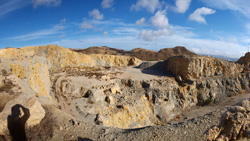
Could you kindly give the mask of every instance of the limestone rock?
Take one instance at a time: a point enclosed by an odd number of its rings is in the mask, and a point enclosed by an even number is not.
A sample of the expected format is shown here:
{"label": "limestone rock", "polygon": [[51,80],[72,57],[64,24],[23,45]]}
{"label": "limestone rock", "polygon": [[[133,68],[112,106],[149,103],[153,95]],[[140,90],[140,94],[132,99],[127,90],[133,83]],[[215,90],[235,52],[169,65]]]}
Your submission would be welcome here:
{"label": "limestone rock", "polygon": [[7,102],[4,108],[0,114],[0,134],[5,135],[9,135],[8,124],[6,124],[12,120],[12,119],[21,120],[26,116],[26,122],[25,120],[26,126],[27,127],[31,127],[36,125],[40,123],[40,121],[44,118],[45,114],[45,111],[41,105],[36,99],[35,97],[30,97],[32,96],[21,94],[23,95],[20,95],[14,99]]}
{"label": "limestone rock", "polygon": [[15,74],[18,78],[22,79],[26,78],[26,71],[24,66],[16,64],[11,64],[10,66],[12,70],[13,74]]}
{"label": "limestone rock", "polygon": [[226,76],[231,75],[238,74],[242,72],[243,68],[236,64],[225,61],[224,60],[211,57],[203,56],[180,56],[176,57],[173,57],[168,59],[164,64],[163,69],[170,72],[175,75],[180,75],[183,80],[187,81],[200,78],[201,77],[210,77],[223,75]]}
{"label": "limestone rock", "polygon": [[20,49],[14,48],[8,48],[0,50],[0,56],[2,60],[6,60],[7,64],[9,64],[13,74],[22,79],[27,79],[30,86],[39,98],[44,99],[48,99],[52,102],[52,98],[50,95],[51,88],[50,87],[51,82],[50,81],[50,73],[52,73],[65,68],[66,67],[77,67],[81,66],[94,67],[111,67],[115,66],[118,67],[122,67],[132,65],[138,65],[140,62],[140,60],[134,57],[124,56],[107,55],[103,55],[97,54],[89,55],[78,53],[62,47],[53,45],[46,45],[48,46],[25,47]]}
{"label": "limestone rock", "polygon": [[246,100],[242,102],[237,106],[229,107],[227,111],[222,115],[220,124],[217,126],[213,127],[213,128],[208,130],[208,132],[204,135],[204,139],[209,141],[216,140],[226,141],[231,140],[239,140],[245,138],[250,139],[250,114],[249,115],[250,101],[248,100]]}

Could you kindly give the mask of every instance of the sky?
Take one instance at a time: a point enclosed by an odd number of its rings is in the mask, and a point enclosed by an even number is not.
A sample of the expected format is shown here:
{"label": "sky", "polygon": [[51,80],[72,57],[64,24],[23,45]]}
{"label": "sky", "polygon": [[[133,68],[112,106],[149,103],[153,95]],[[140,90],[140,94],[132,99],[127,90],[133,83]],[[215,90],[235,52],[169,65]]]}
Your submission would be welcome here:
{"label": "sky", "polygon": [[248,50],[248,45],[250,42],[250,0],[0,0],[0,48],[11,47],[39,46],[40,45],[54,44],[69,48],[87,48],[93,46],[106,46],[128,50],[135,48],[143,48],[157,51],[163,48],[168,48],[178,46],[184,46],[195,53],[202,54],[220,55],[237,58],[244,55]]}

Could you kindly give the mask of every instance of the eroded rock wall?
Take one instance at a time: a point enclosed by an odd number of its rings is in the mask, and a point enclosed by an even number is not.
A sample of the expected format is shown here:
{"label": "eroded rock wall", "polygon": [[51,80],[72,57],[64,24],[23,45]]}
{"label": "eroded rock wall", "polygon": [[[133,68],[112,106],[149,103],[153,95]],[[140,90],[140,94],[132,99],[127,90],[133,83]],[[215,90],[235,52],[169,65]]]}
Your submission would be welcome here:
{"label": "eroded rock wall", "polygon": [[89,55],[77,53],[65,48],[59,46],[51,45],[46,46],[26,47],[20,49],[14,48],[0,49],[0,56],[3,61],[9,65],[11,70],[13,74],[15,74],[18,78],[27,80],[31,88],[36,92],[36,96],[41,97],[42,103],[49,103],[53,101],[50,95],[51,88],[50,79],[50,72],[54,72],[69,66],[70,67],[88,66],[89,67],[108,67],[117,66],[121,67],[133,65],[137,65],[141,61],[133,57],[124,56],[104,55]]}
{"label": "eroded rock wall", "polygon": [[243,67],[237,64],[233,63],[220,59],[211,57],[203,56],[180,56],[176,57],[173,57],[167,60],[164,64],[163,69],[170,72],[176,76],[180,76],[183,80],[188,81],[194,79],[198,79],[202,77],[213,77],[222,75],[225,76],[236,75],[243,71]]}

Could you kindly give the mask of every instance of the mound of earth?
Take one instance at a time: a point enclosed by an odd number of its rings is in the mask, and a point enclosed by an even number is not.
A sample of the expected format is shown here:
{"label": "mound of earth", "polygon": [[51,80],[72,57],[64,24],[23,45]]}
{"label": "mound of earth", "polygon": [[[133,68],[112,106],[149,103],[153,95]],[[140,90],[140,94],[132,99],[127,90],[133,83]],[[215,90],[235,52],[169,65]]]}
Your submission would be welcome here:
{"label": "mound of earth", "polygon": [[[223,103],[228,97],[245,95],[250,92],[250,72],[243,71],[243,66],[241,65],[210,57],[202,56],[188,56],[184,55],[176,57],[171,57],[164,61],[144,62],[133,56],[98,54],[85,54],[76,52],[59,46],[51,45],[46,46],[26,47],[20,49],[14,48],[0,49],[0,139],[8,140],[16,138],[21,135],[22,139],[35,140],[154,140],[202,140],[204,133],[214,125],[218,125],[220,121],[219,117],[224,112],[221,108],[217,110],[210,107],[210,113],[206,114],[204,107]],[[200,106],[203,114],[192,118],[182,117],[188,113],[197,110]],[[144,49],[135,49],[134,52],[139,52]],[[227,104],[233,104],[227,101]]]}
{"label": "mound of earth", "polygon": [[146,61],[152,61],[165,60],[169,58],[174,56],[187,55],[193,56],[196,55],[196,54],[190,51],[184,47],[178,47],[161,49],[160,51],[154,51],[141,48],[138,48],[128,51],[123,50],[114,48],[104,47],[89,47],[91,48],[83,49],[71,49],[71,50],[85,54],[99,54],[118,55],[122,55],[133,56],[139,59]]}

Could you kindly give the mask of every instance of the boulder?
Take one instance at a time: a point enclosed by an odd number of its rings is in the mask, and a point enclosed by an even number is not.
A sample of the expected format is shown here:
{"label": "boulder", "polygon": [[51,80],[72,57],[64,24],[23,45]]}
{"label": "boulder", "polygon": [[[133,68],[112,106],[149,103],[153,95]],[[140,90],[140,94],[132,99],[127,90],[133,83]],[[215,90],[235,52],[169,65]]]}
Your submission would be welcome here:
{"label": "boulder", "polygon": [[4,108],[0,114],[0,134],[5,135],[10,135],[9,129],[11,129],[11,126],[21,126],[21,124],[26,127],[31,127],[36,125],[40,123],[40,121],[44,118],[45,114],[45,111],[41,105],[36,98],[28,95],[21,94],[14,99],[7,102]]}
{"label": "boulder", "polygon": [[233,140],[248,139],[249,141],[250,137],[250,112],[250,101],[248,100],[246,100],[242,102],[237,106],[229,107],[226,112],[222,115],[221,121],[219,125],[212,128],[208,130],[206,134],[204,135],[204,139],[209,141],[216,140],[224,141]]}

